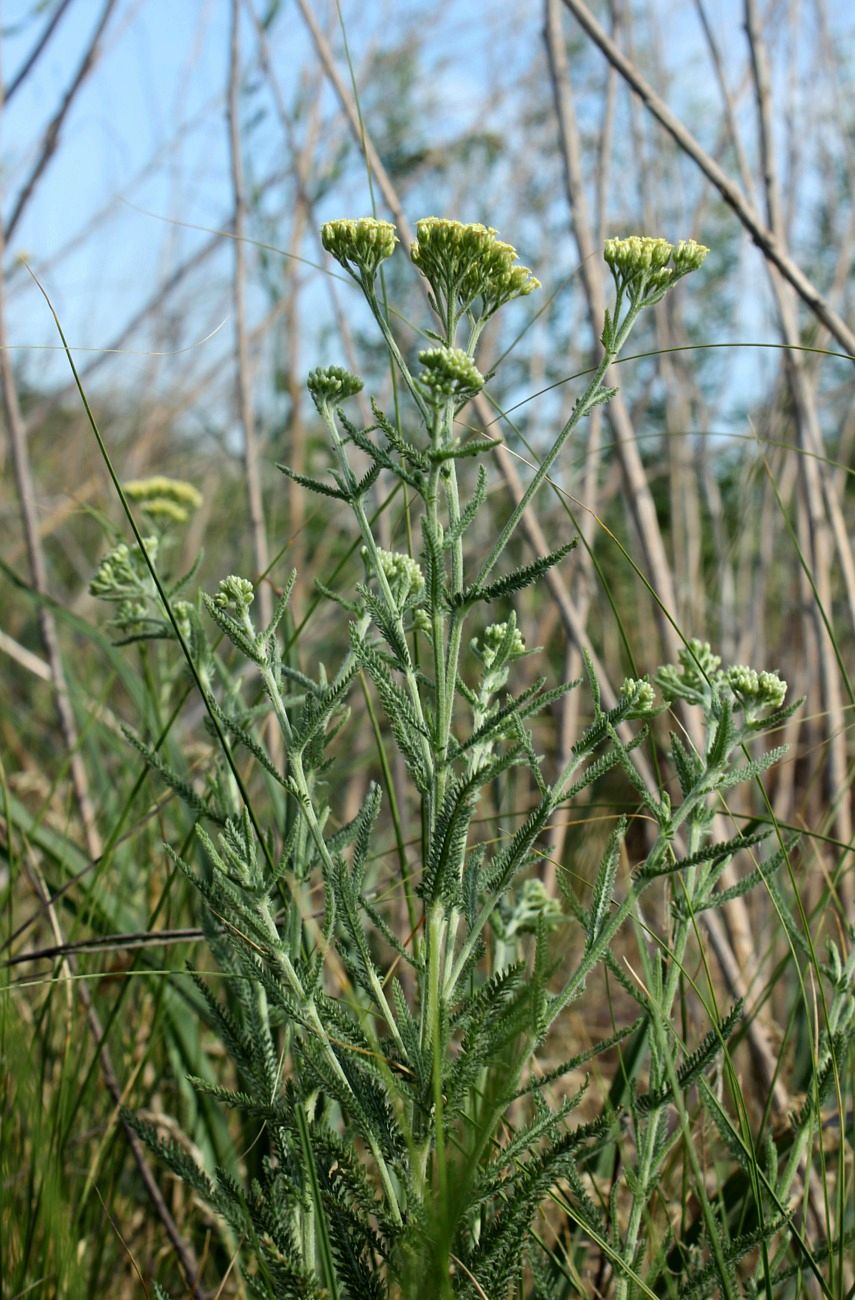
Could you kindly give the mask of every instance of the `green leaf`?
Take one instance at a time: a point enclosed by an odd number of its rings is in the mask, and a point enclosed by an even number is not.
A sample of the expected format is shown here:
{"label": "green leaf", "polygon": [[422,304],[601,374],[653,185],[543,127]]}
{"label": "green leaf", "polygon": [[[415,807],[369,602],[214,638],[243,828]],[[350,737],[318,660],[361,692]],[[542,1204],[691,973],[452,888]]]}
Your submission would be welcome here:
{"label": "green leaf", "polygon": [[462,537],[473,521],[478,511],[486,499],[486,473],[483,466],[479,466],[477,485],[473,495],[459,515],[458,519],[451,524],[446,532],[443,544],[446,550],[451,549]]}
{"label": "green leaf", "polygon": [[352,648],[357,661],[367,672],[374,684],[393,731],[394,737],[412,778],[419,792],[426,793],[430,785],[430,776],[423,749],[418,742],[418,737],[427,738],[424,728],[419,721],[407,696],[393,681],[386,666],[380,656],[359,636],[356,627],[352,624],[350,630]]}
{"label": "green leaf", "polygon": [[599,868],[593,889],[591,906],[589,910],[586,937],[586,953],[591,952],[604,928],[608,914],[613,904],[613,895],[620,855],[627,824],[625,818],[621,818],[610,838]]}
{"label": "green leaf", "polygon": [[503,598],[532,584],[576,547],[577,539],[573,540],[545,556],[539,558],[485,587],[470,587],[452,597],[449,602],[451,608],[467,607],[479,601],[489,603],[497,599]]}
{"label": "green leaf", "polygon": [[667,862],[657,859],[638,868],[633,874],[635,881],[644,881],[667,875],[672,875],[691,867],[709,861],[716,863],[726,862],[733,858],[737,852],[762,842],[772,834],[772,828],[767,828],[748,836],[738,835],[731,840],[707,845],[692,854]]}
{"label": "green leaf", "polygon": [[[744,1000],[739,999],[720,1023],[706,1034],[696,1050],[677,1068],[677,1079],[681,1089],[685,1089],[709,1067],[723,1049],[727,1040],[743,1016]],[[673,1090],[669,1084],[658,1090],[638,1095],[634,1099],[633,1106],[640,1114],[648,1114],[664,1105],[673,1098]]]}
{"label": "green leaf", "polygon": [[334,487],[329,484],[297,472],[283,464],[277,464],[277,468],[290,479],[306,489],[323,496],[347,502],[351,499],[351,494],[340,487]]}

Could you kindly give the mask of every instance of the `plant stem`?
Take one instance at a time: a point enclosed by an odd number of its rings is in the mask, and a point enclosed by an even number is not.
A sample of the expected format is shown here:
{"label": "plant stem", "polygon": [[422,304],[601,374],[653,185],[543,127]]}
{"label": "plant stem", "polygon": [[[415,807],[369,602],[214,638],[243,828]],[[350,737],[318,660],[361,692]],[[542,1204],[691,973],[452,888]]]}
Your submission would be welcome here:
{"label": "plant stem", "polygon": [[640,310],[639,306],[630,306],[623,322],[616,330],[612,348],[606,350],[586,391],[574,406],[572,414],[557,436],[546,456],[542,459],[534,476],[500,532],[479,571],[475,585],[481,586],[503,552],[530,502],[542,484],[570,435],[584,416],[588,414],[595,404],[607,371],[616,359],[630,332]]}

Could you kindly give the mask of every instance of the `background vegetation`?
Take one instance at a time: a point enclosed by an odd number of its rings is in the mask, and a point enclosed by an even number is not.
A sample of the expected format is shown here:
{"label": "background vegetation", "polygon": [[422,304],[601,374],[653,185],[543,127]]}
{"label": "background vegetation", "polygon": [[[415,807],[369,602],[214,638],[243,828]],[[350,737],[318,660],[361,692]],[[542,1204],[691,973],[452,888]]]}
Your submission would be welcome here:
{"label": "background vegetation", "polygon": [[[674,660],[685,638],[707,639],[726,661],[776,669],[807,702],[770,741],[790,749],[759,786],[739,787],[727,800],[731,829],[768,818],[800,835],[780,900],[761,889],[729,906],[690,957],[710,967],[724,1006],[744,995],[748,1013],[731,1049],[754,1135],[782,1141],[805,1096],[829,1008],[825,942],[852,945],[853,506],[852,21],[844,4],[564,3],[337,6],[230,1],[168,14],[159,4],[54,0],[5,15],[4,182],[0,355],[3,407],[0,573],[0,821],[2,925],[0,1172],[0,1291],[11,1296],[140,1295],[158,1279],[175,1294],[245,1294],[232,1243],[192,1194],[154,1161],[118,1116],[123,1103],[207,1163],[252,1164],[252,1135],[191,1089],[188,1074],[219,1081],[223,1063],[196,1015],[185,963],[210,966],[196,895],[162,850],[190,843],[194,813],[156,780],[120,730],[126,722],[204,793],[217,748],[172,646],[120,647],[88,583],[124,522],[34,272],[56,308],[120,479],[172,473],[195,483],[204,503],[177,537],[169,564],[180,573],[202,552],[198,581],[211,592],[225,572],[264,575],[262,609],[297,568],[289,633],[296,667],[339,662],[347,621],[313,585],[360,573],[351,526],[274,469],[278,461],[310,474],[326,465],[325,437],[303,382],[319,361],[347,364],[388,410],[394,382],[358,295],[318,244],[323,219],[375,211],[406,232],[429,212],[498,226],[543,283],[541,294],[510,306],[485,336],[480,369],[504,359],[497,379],[462,421],[502,438],[490,480],[496,520],[505,516],[596,357],[608,276],[599,254],[606,236],[638,232],[699,239],[713,250],[700,274],[644,317],[614,380],[620,393],[575,433],[511,550],[520,564],[579,535],[576,554],[514,603],[528,645],[543,645],[551,681],[579,676],[584,650],[595,662],[608,706],[624,680]],[[645,826],[626,784],[610,777],[548,828],[541,873],[548,890],[586,896],[617,816],[632,817],[624,874],[645,848]],[[803,1211],[815,1244],[852,1230],[852,1059],[844,1053],[808,1159],[816,1195]],[[340,745],[336,817],[352,817],[373,778],[402,787],[403,771],[382,769],[368,686],[351,694],[354,716]],[[551,1049],[555,1064],[607,1038],[632,1017],[620,986],[605,984],[579,1015],[571,1004]],[[559,768],[588,719],[577,691],[536,722],[538,745]],[[425,306],[402,258],[386,279],[403,347],[415,349]],[[388,852],[373,877],[407,937],[406,901]],[[527,773],[504,775],[501,807],[525,811],[533,798]],[[587,1295],[611,1294],[616,1281],[601,1258],[580,1261]],[[379,514],[380,537],[400,541],[405,517],[394,499]],[[665,1217],[686,1215],[677,1164],[663,1195]],[[591,1066],[602,1091],[616,1072],[614,1053]],[[497,838],[508,829],[486,803],[481,814]],[[833,1294],[844,1296],[854,1279],[840,1267]],[[637,936],[618,955],[632,973]]]}

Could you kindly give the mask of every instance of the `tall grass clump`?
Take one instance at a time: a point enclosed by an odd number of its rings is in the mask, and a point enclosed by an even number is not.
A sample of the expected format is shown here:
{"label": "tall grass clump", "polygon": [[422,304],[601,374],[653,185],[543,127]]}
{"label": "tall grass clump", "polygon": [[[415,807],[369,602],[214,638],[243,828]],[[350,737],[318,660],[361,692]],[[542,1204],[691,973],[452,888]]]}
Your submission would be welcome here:
{"label": "tall grass clump", "polygon": [[[215,1259],[255,1297],[395,1297],[748,1296],[842,1293],[845,1217],[829,1213],[838,1235],[816,1236],[809,1211],[813,1142],[853,1024],[853,958],[833,946],[820,964],[826,1023],[787,1133],[758,1143],[730,1052],[746,1031],[743,1004],[726,1004],[703,956],[705,916],[754,888],[767,890],[793,943],[805,946],[777,879],[789,871],[792,843],[770,820],[723,838],[718,827],[729,789],[757,779],[783,752],[765,743],[797,709],[775,671],[721,662],[704,641],[687,641],[677,663],[623,683],[616,705],[605,710],[591,665],[580,681],[550,685],[543,676],[516,685],[528,649],[513,597],[570,556],[572,538],[527,565],[508,566],[509,543],[575,428],[613,393],[605,380],[640,315],[704,262],[705,247],[642,237],[610,240],[604,249],[616,290],[602,330],[602,359],[514,509],[501,517],[489,497],[488,438],[459,433],[461,411],[486,383],[477,361],[481,332],[501,307],[539,287],[512,247],[485,226],[424,218],[409,256],[426,283],[434,319],[415,358],[399,344],[381,286],[382,264],[396,252],[396,228],[375,219],[329,221],[322,243],[361,289],[402,388],[394,411],[373,404],[368,425],[352,414],[362,379],[335,364],[313,370],[307,384],[329,444],[329,475],[315,478],[281,467],[338,520],[348,511],[361,565],[359,581],[320,594],[340,606],[349,642],[340,663],[326,663],[326,647],[301,637],[289,611],[290,579],[267,626],[254,621],[254,582],[233,574],[195,601],[163,577],[163,540],[191,502],[187,485],[133,485],[154,526],[135,546],[121,544],[102,564],[92,590],[115,603],[122,639],[174,638],[187,660],[221,758],[204,794],[179,776],[145,740],[136,745],[197,816],[192,842],[165,852],[195,888],[217,974],[193,971],[195,1013],[220,1044],[220,1078],[192,1079],[198,1093],[235,1113],[242,1145],[228,1167],[206,1168],[185,1142],[129,1110],[126,1120],[217,1217]],[[590,889],[548,893],[537,871],[550,822],[610,774],[620,779],[638,816],[615,820]],[[378,748],[378,777],[345,817],[336,777],[347,761],[349,696],[362,686]],[[587,693],[591,713],[565,761],[550,770],[529,723],[573,689]],[[613,995],[614,1032],[576,1051],[561,1023],[571,1011],[595,1022],[603,988]],[[405,502],[397,551],[378,540],[375,489]],[[669,768],[644,757],[670,712]],[[510,769],[527,773],[529,806],[506,804]],[[391,856],[400,874],[392,889],[379,869]]]}

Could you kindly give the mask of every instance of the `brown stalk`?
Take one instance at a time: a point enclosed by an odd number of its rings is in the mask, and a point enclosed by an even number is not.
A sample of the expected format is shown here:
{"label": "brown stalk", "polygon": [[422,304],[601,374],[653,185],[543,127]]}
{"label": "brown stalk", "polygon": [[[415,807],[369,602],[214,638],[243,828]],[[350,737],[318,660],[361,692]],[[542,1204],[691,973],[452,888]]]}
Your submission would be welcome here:
{"label": "brown stalk", "polygon": [[[544,34],[557,120],[566,188],[590,319],[592,293],[596,295],[598,283],[594,267],[597,256],[597,246],[591,237],[584,189],[581,183],[581,154],[572,101],[569,74],[557,6],[554,0],[546,0]],[[602,408],[598,406],[592,414],[584,475],[584,500],[593,513],[597,508],[598,484],[601,461]],[[560,761],[566,762],[577,731],[579,701],[578,692],[571,692],[562,703],[559,733]],[[555,819],[550,835],[549,859],[544,868],[544,882],[550,893],[554,889],[557,869],[561,860],[567,825],[566,816]],[[586,546],[579,558],[580,593],[577,598],[580,618],[585,623],[590,608],[593,578],[589,552]],[[579,676],[581,657],[577,643],[569,639],[565,660],[565,678],[570,681]],[[585,513],[580,527],[588,543],[593,536],[594,515]],[[602,141],[601,166],[605,168],[607,157],[605,123]],[[599,205],[601,223],[605,214],[605,199],[601,193]],[[627,418],[625,408],[622,403],[622,415]],[[578,211],[573,199],[578,198]]]}
{"label": "brown stalk", "polygon": [[[38,596],[47,596],[47,569],[39,535],[35,492],[28,452],[26,432],[21,414],[6,332],[4,288],[0,276],[0,378],[3,406],[26,542],[32,585]],[[59,729],[68,758],[71,781],[82,824],[88,854],[94,860],[101,855],[101,841],[89,792],[88,777],[79,749],[76,723],[70,700],[54,617],[47,601],[40,601],[38,609],[39,627],[53,689]],[[143,1183],[155,1209],[184,1267],[194,1297],[203,1300],[204,1294],[196,1281],[196,1265],[191,1252],[182,1239],[146,1162],[144,1151],[135,1133],[122,1123]],[[86,981],[78,978],[74,986],[83,1004],[90,1029],[97,1046],[102,1076],[115,1105],[121,1105],[122,1095]],[[3,259],[3,238],[0,230],[0,264]],[[51,913],[55,933],[59,933],[56,915]],[[50,898],[42,892],[44,903],[52,908]]]}
{"label": "brown stalk", "polygon": [[[816,405],[815,384],[818,359],[800,354],[798,348],[801,338],[798,328],[796,303],[791,292],[771,266],[767,266],[778,306],[782,337],[788,348],[786,362],[790,388],[797,386],[800,394],[795,413],[804,415],[799,424],[800,445],[815,457],[824,457],[825,451]],[[851,621],[855,622],[855,558],[831,468],[819,462],[813,469],[813,477],[819,484],[833,535],[848,603]],[[701,0],[695,1],[712,60],[723,105],[728,133],[737,158],[742,183],[746,193],[753,194],[754,184],[745,149],[738,129],[733,97],[727,84],[720,52]],[[766,52],[760,51],[760,69],[763,74],[766,109],[757,111],[765,126],[761,126],[761,154],[764,160],[764,194],[770,183],[778,190],[773,156],[766,160],[767,146],[771,144],[771,122]],[[841,290],[849,273],[852,239],[855,234],[855,213],[854,209],[846,239],[841,242],[834,279],[833,292]],[[780,196],[771,200],[775,211],[774,221],[770,211],[769,222],[778,233],[782,247],[787,248],[787,222],[781,212]],[[781,318],[781,293],[789,296],[788,323]],[[828,333],[822,328],[813,343],[822,348]],[[757,98],[756,81],[758,70],[752,59],[752,80]]]}
{"label": "brown stalk", "polygon": [[[37,599],[48,595],[47,568],[40,535],[34,483],[29,455],[27,435],[20,407],[6,329],[5,292],[0,275],[0,383],[4,416],[25,540],[31,583]],[[54,615],[46,599],[38,599],[37,614],[40,636],[50,672],[58,727],[68,759],[71,782],[82,826],[87,851],[94,860],[101,854],[101,841],[89,788],[88,776],[80,751],[76,722],[70,698]],[[3,260],[3,239],[0,231],[0,266]]]}
{"label": "brown stalk", "polygon": [[[605,298],[600,267],[599,249],[594,245],[582,176],[581,148],[573,103],[569,69],[560,26],[560,11],[556,0],[546,0],[545,35],[560,141],[566,191],[572,226],[580,258],[580,271],[593,338],[598,337],[605,310]],[[625,485],[625,496],[632,516],[649,580],[659,596],[656,613],[666,659],[674,658],[680,642],[664,610],[677,610],[675,591],[655,508],[640,456],[631,417],[619,390],[606,408],[606,416],[612,428]],[[610,370],[605,379],[606,386],[614,386],[615,373]]]}
{"label": "brown stalk", "polygon": [[[581,260],[581,271],[591,326],[595,334],[605,306],[601,279],[596,274],[595,252],[588,222],[580,143],[560,20],[559,0],[546,0],[545,35],[559,127],[566,190],[574,233]],[[736,899],[730,915],[733,942],[729,939],[722,919],[710,909],[702,915],[713,947],[732,996],[736,998],[746,995],[744,971],[749,969],[753,949],[750,922],[744,900]],[[631,447],[638,465],[630,459],[621,462],[630,490],[643,491],[649,502],[658,541],[656,563],[667,573],[667,584],[657,580],[658,594],[669,593],[669,607],[677,611],[677,605],[664,546],[645,473],[638,454],[629,413],[618,394],[607,407],[607,416],[612,423],[618,447]],[[765,1084],[774,1087],[777,1107],[786,1106],[786,1090],[776,1080],[776,1066],[765,1028],[752,1018],[748,1034],[755,1065]],[[669,623],[670,638],[665,644],[673,655],[674,632]],[[734,883],[735,875],[731,871],[725,883]],[[700,736],[696,733],[692,738],[699,744]]]}
{"label": "brown stalk", "polygon": [[[679,317],[681,297],[671,295],[654,314],[657,345],[660,351],[656,364],[664,386],[668,438],[666,448],[671,505],[671,556],[677,604],[676,615],[694,631],[707,624],[701,565],[701,506],[698,494],[698,481],[690,455],[683,450],[691,425],[691,406],[686,384],[679,382],[678,361],[668,349],[677,342],[673,329]],[[746,900],[736,897],[723,914],[733,951],[744,976],[753,968],[755,954],[753,927]],[[657,220],[649,188],[655,165],[654,157],[645,155],[645,143],[635,101],[631,99],[630,112],[645,228],[654,230]],[[686,710],[684,721],[696,747],[702,746],[703,738],[694,710]],[[701,211],[706,197],[702,194],[686,229],[690,234],[701,228]],[[722,886],[729,887],[737,883],[736,866],[731,862],[722,873]],[[720,815],[714,824],[714,835],[725,841],[732,832]],[[627,34],[631,49],[632,28],[627,18]]]}
{"label": "brown stalk", "polygon": [[36,41],[30,53],[25,59],[17,73],[6,88],[5,93],[4,104],[8,105],[40,57],[69,6],[72,0],[60,0],[53,11]]}

